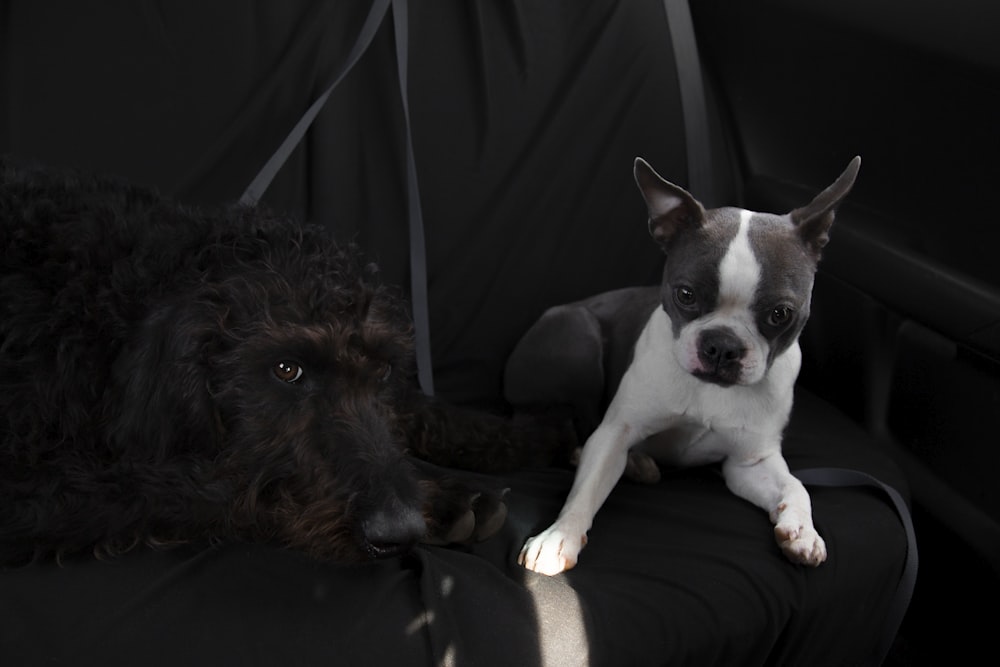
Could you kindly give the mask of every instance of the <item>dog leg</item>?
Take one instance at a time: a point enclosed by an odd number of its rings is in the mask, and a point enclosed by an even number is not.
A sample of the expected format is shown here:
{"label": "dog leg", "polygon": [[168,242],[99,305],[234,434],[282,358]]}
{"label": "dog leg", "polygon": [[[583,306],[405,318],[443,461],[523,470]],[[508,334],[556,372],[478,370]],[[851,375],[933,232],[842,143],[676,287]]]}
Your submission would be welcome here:
{"label": "dog leg", "polygon": [[661,472],[657,463],[650,455],[633,448],[628,454],[627,465],[623,476],[630,481],[645,484],[655,484],[659,482],[661,478]]}
{"label": "dog leg", "polygon": [[605,391],[604,350],[603,336],[600,323],[592,313],[578,304],[551,307],[524,335],[508,358],[504,373],[504,394],[509,403],[519,410],[538,408],[550,409],[553,405],[571,407],[579,441],[583,442],[596,428],[603,416],[602,400]]}
{"label": "dog leg", "polygon": [[774,526],[774,534],[779,547],[789,560],[806,565],[817,566],[825,560],[827,555],[825,543],[813,526],[810,496],[800,481],[791,474],[784,459],[779,452],[774,452],[755,462],[745,463],[729,457],[723,464],[722,470],[728,486],[732,492],[766,510]]}
{"label": "dog leg", "polygon": [[440,466],[481,473],[493,474],[547,466],[556,461],[565,461],[578,441],[565,415],[520,415],[514,419],[485,411],[454,405],[438,399],[417,395],[410,398],[410,404],[396,413],[401,435],[407,444],[409,453],[417,458]]}
{"label": "dog leg", "polygon": [[588,531],[596,514],[625,470],[628,450],[634,439],[627,424],[604,424],[600,426],[588,440],[583,449],[578,470],[567,500],[555,523],[540,534],[527,540],[517,560],[526,568],[545,575],[554,575],[574,567],[579,553],[586,544]]}

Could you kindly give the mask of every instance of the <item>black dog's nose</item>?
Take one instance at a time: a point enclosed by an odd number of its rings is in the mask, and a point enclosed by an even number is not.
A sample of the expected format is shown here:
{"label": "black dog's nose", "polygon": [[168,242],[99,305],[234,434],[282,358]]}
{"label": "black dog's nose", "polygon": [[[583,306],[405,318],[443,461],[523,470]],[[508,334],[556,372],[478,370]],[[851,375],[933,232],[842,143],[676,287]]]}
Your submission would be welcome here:
{"label": "black dog's nose", "polygon": [[424,517],[420,511],[411,507],[403,507],[395,504],[391,507],[377,510],[368,515],[361,523],[362,538],[366,550],[372,558],[387,558],[407,552],[425,536],[426,528]]}
{"label": "black dog's nose", "polygon": [[727,329],[713,329],[702,332],[699,340],[698,355],[700,360],[708,370],[716,370],[723,366],[739,361],[746,352],[746,348],[741,339]]}

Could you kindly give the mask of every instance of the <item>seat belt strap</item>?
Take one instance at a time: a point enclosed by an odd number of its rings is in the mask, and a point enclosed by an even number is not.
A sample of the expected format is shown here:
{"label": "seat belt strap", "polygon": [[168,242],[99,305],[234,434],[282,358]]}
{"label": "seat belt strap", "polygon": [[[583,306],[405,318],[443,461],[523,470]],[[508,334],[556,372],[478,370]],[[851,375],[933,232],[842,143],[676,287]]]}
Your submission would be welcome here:
{"label": "seat belt strap", "polygon": [[895,596],[886,617],[883,636],[877,650],[874,664],[879,665],[883,663],[890,650],[913,595],[918,571],[918,552],[916,538],[911,516],[905,501],[898,491],[869,474],[855,470],[839,468],[810,468],[792,472],[804,485],[834,487],[859,486],[874,487],[888,496],[903,525],[907,542],[907,553]]}
{"label": "seat belt strap", "polygon": [[325,91],[307,110],[249,185],[239,200],[240,204],[251,206],[256,205],[273,180],[277,173],[285,163],[300,142],[333,91],[350,71],[366,51],[383,20],[391,0],[374,0],[357,38],[341,68]]}
{"label": "seat belt strap", "polygon": [[432,362],[430,343],[429,307],[424,227],[413,144],[408,98],[408,0],[392,0],[396,45],[397,65],[405,128],[409,232],[412,312],[415,330],[415,349],[419,384],[426,395],[434,395]]}
{"label": "seat belt strap", "polygon": [[413,312],[418,380],[425,394],[433,395],[433,377],[430,348],[428,292],[423,221],[413,147],[407,90],[408,72],[408,11],[407,0],[374,0],[357,38],[341,68],[323,94],[314,101],[249,185],[239,200],[242,205],[255,206],[280,170],[302,139],[331,94],[368,49],[391,4],[393,8],[394,31],[396,42],[397,64],[406,138],[407,206],[410,243],[411,303]]}
{"label": "seat belt strap", "polygon": [[715,179],[711,156],[706,96],[702,71],[689,4],[687,0],[664,0],[665,9],[674,56],[684,125],[688,174],[688,190],[709,206],[717,206],[722,204]]}

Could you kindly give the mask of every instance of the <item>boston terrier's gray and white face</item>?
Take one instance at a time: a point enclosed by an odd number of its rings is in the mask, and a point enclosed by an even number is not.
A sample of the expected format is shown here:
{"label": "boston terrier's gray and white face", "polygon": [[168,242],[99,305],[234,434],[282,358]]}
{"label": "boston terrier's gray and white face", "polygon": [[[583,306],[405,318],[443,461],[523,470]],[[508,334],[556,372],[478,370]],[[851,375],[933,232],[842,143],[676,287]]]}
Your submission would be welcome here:
{"label": "boston terrier's gray and white face", "polygon": [[662,306],[672,322],[674,355],[682,368],[696,377],[722,386],[755,384],[765,377],[774,359],[795,343],[808,318],[815,271],[838,205],[853,185],[861,159],[855,158],[836,182],[817,196],[809,205],[781,216],[730,207],[707,210],[685,190],[662,179],[641,157],[635,164],[635,178],[649,209],[649,230],[666,254],[661,296]]}

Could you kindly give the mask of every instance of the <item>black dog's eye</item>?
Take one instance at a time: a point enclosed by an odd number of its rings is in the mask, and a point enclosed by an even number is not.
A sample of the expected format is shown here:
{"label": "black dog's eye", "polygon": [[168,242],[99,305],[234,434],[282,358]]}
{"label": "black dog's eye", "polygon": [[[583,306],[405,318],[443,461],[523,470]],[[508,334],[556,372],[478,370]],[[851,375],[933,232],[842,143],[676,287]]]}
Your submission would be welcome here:
{"label": "black dog's eye", "polygon": [[674,289],[674,298],[676,303],[683,308],[692,308],[697,302],[697,298],[694,292],[691,288],[685,286],[681,286]]}
{"label": "black dog's eye", "polygon": [[275,376],[280,380],[287,383],[295,383],[300,380],[303,374],[303,369],[297,363],[289,361],[279,361],[274,365],[272,370]]}
{"label": "black dog's eye", "polygon": [[784,325],[790,318],[792,314],[792,308],[782,305],[774,308],[769,314],[767,320],[768,324],[775,327]]}

